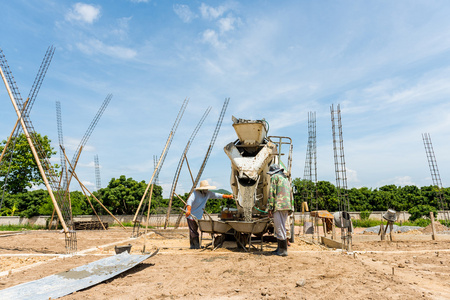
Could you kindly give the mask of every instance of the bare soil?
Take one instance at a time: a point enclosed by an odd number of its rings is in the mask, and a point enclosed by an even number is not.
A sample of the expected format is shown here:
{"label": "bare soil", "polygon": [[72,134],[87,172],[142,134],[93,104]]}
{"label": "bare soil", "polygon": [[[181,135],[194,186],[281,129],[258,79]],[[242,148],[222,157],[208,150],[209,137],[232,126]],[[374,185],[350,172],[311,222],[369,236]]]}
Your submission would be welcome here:
{"label": "bare soil", "polygon": [[[265,243],[261,252],[258,245],[248,253],[236,247],[235,242],[227,241],[223,247],[212,252],[210,248],[190,251],[187,229],[173,230],[155,230],[136,239],[130,239],[131,229],[110,228],[106,231],[77,231],[78,254],[73,256],[59,255],[65,253],[64,234],[53,231],[33,231],[16,234],[0,232],[0,290],[67,270],[114,254],[114,246],[132,244],[132,254],[140,254],[144,246],[147,252],[160,248],[158,254],[132,269],[103,283],[67,296],[61,299],[256,299],[450,299],[450,236],[441,235],[434,242],[429,234],[424,241],[423,232],[417,234],[396,234],[397,241],[368,241],[363,238],[379,238],[355,233],[353,240],[353,252],[347,253],[312,243],[310,239],[297,239],[289,248],[289,257],[280,257],[269,254],[276,248],[276,243]],[[203,245],[212,241],[208,236],[203,239]],[[421,234],[422,240],[416,239]]]}

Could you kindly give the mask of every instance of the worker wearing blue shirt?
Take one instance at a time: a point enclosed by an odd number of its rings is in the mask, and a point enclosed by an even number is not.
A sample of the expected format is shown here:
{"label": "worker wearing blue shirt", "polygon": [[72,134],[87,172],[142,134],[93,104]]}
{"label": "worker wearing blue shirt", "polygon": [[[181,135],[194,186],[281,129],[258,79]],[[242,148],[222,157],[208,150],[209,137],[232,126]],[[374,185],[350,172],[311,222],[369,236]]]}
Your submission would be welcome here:
{"label": "worker wearing blue shirt", "polygon": [[189,198],[187,202],[187,207],[186,216],[189,228],[190,236],[190,249],[200,249],[198,225],[193,216],[197,219],[201,219],[203,215],[203,211],[206,205],[208,199],[218,199],[223,198],[228,199],[232,199],[234,195],[226,195],[209,191],[217,188],[214,186],[210,186],[207,180],[200,181],[200,186],[196,188]]}

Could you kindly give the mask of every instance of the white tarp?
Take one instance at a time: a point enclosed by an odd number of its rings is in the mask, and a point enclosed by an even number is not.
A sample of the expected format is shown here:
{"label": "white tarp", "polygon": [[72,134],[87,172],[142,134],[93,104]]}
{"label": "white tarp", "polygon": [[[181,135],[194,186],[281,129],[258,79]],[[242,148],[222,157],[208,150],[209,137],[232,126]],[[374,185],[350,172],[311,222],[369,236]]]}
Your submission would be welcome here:
{"label": "white tarp", "polygon": [[55,299],[89,287],[97,284],[113,277],[132,268],[157,253],[157,250],[153,254],[145,255],[130,255],[127,251],[117,255],[109,257],[63,272],[36,280],[8,288],[0,291],[0,299],[46,299]]}

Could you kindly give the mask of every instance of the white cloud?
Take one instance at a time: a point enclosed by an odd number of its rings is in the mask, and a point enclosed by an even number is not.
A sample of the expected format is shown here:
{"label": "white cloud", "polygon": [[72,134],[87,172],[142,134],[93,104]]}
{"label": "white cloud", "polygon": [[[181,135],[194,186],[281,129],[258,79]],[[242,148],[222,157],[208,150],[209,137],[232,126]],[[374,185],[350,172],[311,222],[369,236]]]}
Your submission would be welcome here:
{"label": "white cloud", "polygon": [[[74,155],[73,151],[77,150],[81,140],[81,135],[79,139],[78,139],[70,137],[64,137],[64,145],[66,153],[66,154],[71,161],[72,157],[71,155]],[[91,146],[88,144],[83,147],[83,152],[90,152],[95,151],[95,147]],[[58,149],[59,151],[59,147],[58,145]],[[79,133],[82,134],[82,132]]]}
{"label": "white cloud", "polygon": [[397,176],[395,177],[380,181],[377,185],[380,187],[386,185],[394,184],[395,185],[399,186],[416,185],[410,176]]}
{"label": "white cloud", "polygon": [[79,21],[91,24],[98,19],[99,19],[100,15],[100,6],[96,6],[82,3],[78,2],[79,3],[74,4],[72,8],[66,15],[66,20],[71,21]]}
{"label": "white cloud", "polygon": [[181,20],[185,23],[190,23],[196,16],[190,9],[188,5],[176,4],[172,6],[174,11]]}
{"label": "white cloud", "polygon": [[219,19],[218,22],[219,28],[222,34],[223,33],[234,29],[234,25],[236,21],[236,20],[234,17],[230,16],[228,17]]}
{"label": "white cloud", "polygon": [[77,43],[77,47],[83,52],[90,55],[97,54],[103,54],[111,57],[125,59],[131,59],[136,57],[137,53],[135,50],[128,48],[120,46],[112,46],[104,44],[103,42],[96,39],[92,39],[84,43]]}
{"label": "white cloud", "polygon": [[211,29],[208,29],[204,31],[202,37],[203,42],[210,44],[215,47],[220,47],[221,45],[220,41],[219,43],[218,35],[216,31]]}
{"label": "white cloud", "polygon": [[87,163],[80,163],[76,166],[84,167],[95,168],[95,162],[93,161],[91,161]]}
{"label": "white cloud", "polygon": [[357,176],[357,172],[356,170],[352,170],[348,168],[346,168],[346,173],[348,181],[349,182],[355,183],[360,181],[359,180]]}
{"label": "white cloud", "polygon": [[95,184],[89,181],[82,181],[83,185],[87,187],[95,187]]}
{"label": "white cloud", "polygon": [[111,31],[112,35],[121,39],[123,39],[127,38],[128,34],[129,27],[129,23],[132,18],[133,17],[125,17],[118,19],[118,28],[115,29]]}
{"label": "white cloud", "polygon": [[211,20],[214,19],[216,19],[222,16],[227,10],[228,9],[224,6],[220,6],[216,8],[209,6],[204,3],[202,3],[199,9],[203,18]]}

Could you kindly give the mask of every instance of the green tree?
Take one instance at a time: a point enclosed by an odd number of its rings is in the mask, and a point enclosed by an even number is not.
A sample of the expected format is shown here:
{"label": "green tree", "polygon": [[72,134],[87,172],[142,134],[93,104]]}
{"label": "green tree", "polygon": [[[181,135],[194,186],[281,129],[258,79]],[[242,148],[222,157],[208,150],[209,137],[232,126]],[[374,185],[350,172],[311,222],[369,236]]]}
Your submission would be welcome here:
{"label": "green tree", "polygon": [[[43,181],[25,134],[21,133],[16,139],[12,139],[5,153],[0,169],[0,186],[5,185],[5,177],[8,171],[9,160],[11,156],[12,146],[15,141],[15,148],[12,154],[12,161],[6,186],[6,190],[12,194],[24,192],[33,186],[41,185]],[[37,134],[36,137],[48,159],[57,152],[50,145],[51,141],[48,137]],[[2,152],[7,142],[5,139],[0,145],[0,153]],[[56,169],[59,166],[55,165]]]}
{"label": "green tree", "polygon": [[425,217],[426,218],[430,218],[430,212],[432,212],[435,218],[437,215],[437,210],[435,207],[428,205],[419,205],[414,207],[413,207],[407,211],[411,214],[409,215],[411,215],[409,219],[410,221],[414,221],[421,218]]}
{"label": "green tree", "polygon": [[324,209],[330,211],[338,211],[339,209],[339,203],[338,203],[336,187],[334,185],[327,181],[318,181],[317,184],[317,188],[319,200],[318,206],[319,210]]}
{"label": "green tree", "polygon": [[[89,215],[94,214],[86,198],[82,192],[78,191],[70,192],[70,199],[72,207],[72,213],[74,216],[81,215]],[[46,196],[46,202],[41,205],[39,209],[39,215],[52,215],[54,207],[50,197]]]}
{"label": "green tree", "polygon": [[221,212],[223,207],[234,208],[236,208],[235,200],[233,199],[226,199],[222,198],[218,199],[211,199],[213,198],[209,199],[208,200],[205,206],[205,211],[208,213],[219,213]]}
{"label": "green tree", "polygon": [[47,191],[42,189],[21,193],[11,194],[6,195],[4,203],[4,207],[2,209],[2,215],[8,215],[8,211],[10,211],[13,207],[15,211],[13,215],[30,218],[37,215],[40,215],[40,211],[41,207],[45,205],[49,201],[51,201]]}
{"label": "green tree", "polygon": [[[114,178],[111,179],[107,187],[94,192],[94,194],[107,208],[112,214],[135,214],[147,185],[144,181],[138,182],[130,178],[126,178],[126,175],[121,175],[118,179]],[[153,189],[151,209],[152,213],[156,207],[159,207],[162,202],[162,188],[156,184]],[[103,214],[106,213],[94,199],[93,205],[96,211]]]}
{"label": "green tree", "polygon": [[294,190],[294,206],[296,211],[300,210],[302,202],[306,201],[311,209],[315,210],[315,202],[313,206],[313,199],[315,192],[315,185],[312,181],[304,179],[296,178],[292,180],[292,186]]}
{"label": "green tree", "polygon": [[371,190],[365,187],[357,189],[358,188],[353,188],[348,191],[349,200],[350,204],[350,210],[353,211],[370,211],[372,208],[368,200],[370,196],[371,192]]}

